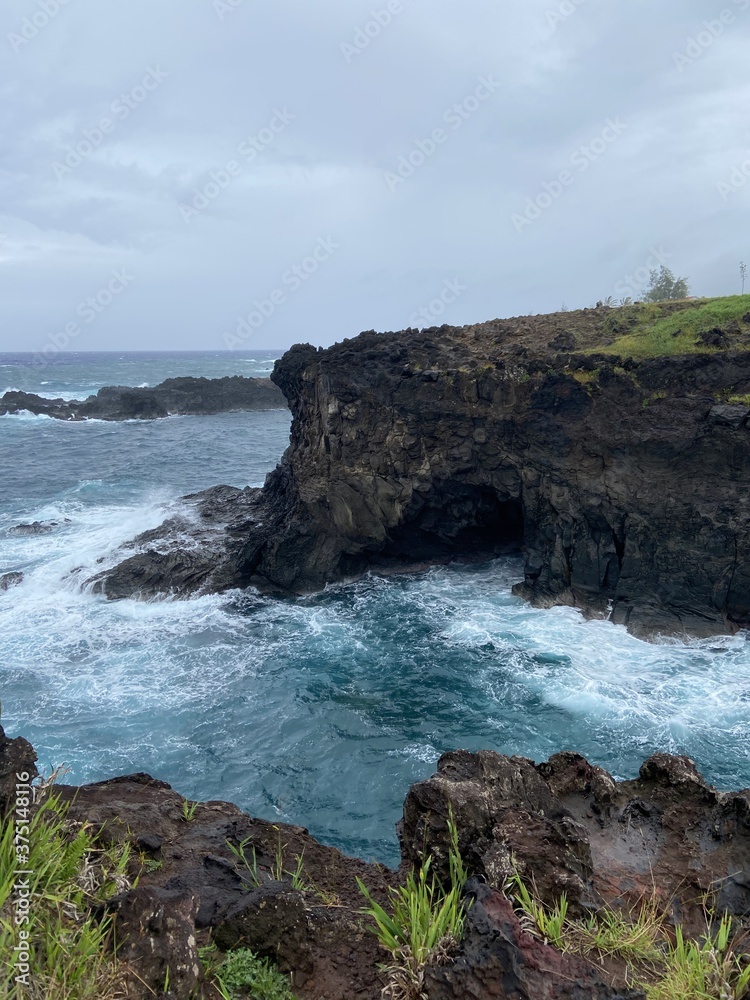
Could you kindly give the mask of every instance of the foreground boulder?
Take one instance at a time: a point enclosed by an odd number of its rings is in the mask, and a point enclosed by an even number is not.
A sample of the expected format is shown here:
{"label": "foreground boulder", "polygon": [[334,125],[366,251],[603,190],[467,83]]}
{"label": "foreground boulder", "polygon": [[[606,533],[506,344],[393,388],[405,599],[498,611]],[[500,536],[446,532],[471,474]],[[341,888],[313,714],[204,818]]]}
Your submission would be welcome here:
{"label": "foreground boulder", "polygon": [[47,399],[34,394],[17,391],[6,392],[0,399],[0,415],[26,411],[63,420],[77,420],[94,419],[116,421],[135,419],[155,419],[175,415],[206,415],[232,411],[245,411],[286,408],[286,402],[278,388],[267,378],[251,378],[233,376],[217,379],[182,377],[168,379],[154,387],[104,387],[95,395],[82,400]]}
{"label": "foreground boulder", "polygon": [[[723,349],[700,344],[700,353],[641,359],[594,353],[638,319],[620,310],[599,309],[488,323],[470,327],[362,335],[325,350],[298,344],[277,363],[272,378],[286,396],[293,414],[291,444],[280,465],[268,479],[232,569],[236,585],[303,593],[370,571],[396,571],[454,559],[483,559],[523,551],[526,568],[517,592],[538,605],[569,604],[613,619],[640,634],[665,633],[715,634],[750,625],[750,513],[745,502],[750,464],[750,375],[749,328],[740,324]],[[663,317],[695,304],[668,303],[653,307]],[[170,592],[166,578],[152,594]]]}
{"label": "foreground boulder", "polygon": [[411,865],[431,851],[445,875],[449,841],[448,820],[452,814],[459,831],[459,846],[472,872],[500,890],[515,869],[532,880],[540,898],[551,907],[565,891],[573,914],[590,911],[612,901],[637,902],[655,891],[687,929],[701,927],[704,899],[711,894],[720,909],[742,919],[750,917],[750,790],[722,793],[706,783],[688,758],[657,754],[645,761],[636,780],[617,782],[604,770],[590,764],[577,753],[560,753],[539,766],[524,758],[460,751],[442,756],[435,776],[409,789],[400,833],[403,857]]}

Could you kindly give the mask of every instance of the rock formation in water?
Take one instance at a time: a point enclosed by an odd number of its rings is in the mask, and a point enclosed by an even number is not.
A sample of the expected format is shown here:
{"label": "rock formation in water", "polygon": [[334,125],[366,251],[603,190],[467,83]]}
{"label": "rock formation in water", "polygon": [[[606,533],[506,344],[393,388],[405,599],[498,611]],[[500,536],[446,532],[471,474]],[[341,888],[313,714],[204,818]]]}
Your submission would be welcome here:
{"label": "rock formation in water", "polygon": [[[750,512],[746,500],[750,483],[750,313],[725,325],[720,348],[697,338],[693,353],[640,359],[617,351],[618,339],[641,321],[638,310],[595,309],[464,327],[363,335],[325,350],[297,345],[277,363],[272,377],[288,399],[293,415],[290,447],[260,493],[243,493],[231,536],[207,521],[204,533],[219,538],[223,564],[193,578],[196,588],[219,589],[232,586],[303,592],[374,569],[388,571],[458,558],[485,558],[520,549],[525,555],[525,574],[518,592],[538,605],[569,604],[612,617],[635,631],[707,634],[733,630],[750,622]],[[153,536],[136,544],[137,554],[96,582],[111,597],[189,592],[168,575],[179,556],[180,542],[166,533],[160,549]],[[651,319],[664,321],[702,305],[684,302],[649,307]]]}
{"label": "rock formation in water", "polygon": [[[721,794],[703,780],[689,759],[658,754],[646,761],[637,780],[619,782],[575,753],[558,754],[540,766],[524,758],[458,751],[442,757],[436,774],[409,790],[400,831],[403,865],[396,871],[348,857],[319,843],[303,828],[258,820],[223,802],[206,802],[186,810],[183,798],[164,783],[142,773],[87,786],[57,788],[70,807],[69,820],[99,832],[102,847],[127,841],[134,847],[133,862],[140,871],[138,886],[117,895],[106,907],[114,917],[119,956],[134,968],[129,997],[159,996],[168,978],[172,1000],[217,996],[201,978],[198,949],[211,938],[222,950],[249,948],[291,975],[298,1000],[380,1000],[388,954],[379,947],[361,910],[364,901],[355,881],[360,878],[377,901],[388,906],[388,888],[403,884],[408,871],[431,854],[436,872],[446,875],[449,817],[456,823],[459,847],[470,877],[464,893],[469,907],[463,937],[446,962],[426,968],[426,1000],[493,998],[497,1000],[642,1000],[644,993],[626,985],[628,971],[619,956],[553,948],[532,928],[508,890],[508,876],[515,870],[534,888],[539,901],[551,908],[565,891],[572,917],[614,911],[626,918],[642,903],[659,907],[667,933],[678,921],[689,936],[704,934],[707,898],[715,913],[733,916],[741,949],[750,913],[750,791]],[[17,769],[35,774],[33,751],[25,740],[7,740],[0,729],[0,808],[11,805]],[[242,844],[248,864],[243,864],[236,851]]]}
{"label": "rock formation in water", "polygon": [[168,379],[154,387],[104,387],[95,395],[83,400],[46,399],[37,395],[18,391],[8,391],[0,399],[0,414],[13,414],[26,411],[63,420],[79,420],[94,419],[112,421],[161,418],[173,415],[204,415],[235,411],[244,411],[286,408],[286,402],[277,387],[267,378],[246,378],[239,375],[217,379],[182,377]]}

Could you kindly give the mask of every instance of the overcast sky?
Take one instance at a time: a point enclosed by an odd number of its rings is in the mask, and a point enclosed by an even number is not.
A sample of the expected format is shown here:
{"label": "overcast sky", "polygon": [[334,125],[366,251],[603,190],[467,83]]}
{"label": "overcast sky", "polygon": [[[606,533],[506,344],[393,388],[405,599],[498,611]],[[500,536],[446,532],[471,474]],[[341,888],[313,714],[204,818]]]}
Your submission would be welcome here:
{"label": "overcast sky", "polygon": [[38,351],[56,337],[71,350],[279,348],[304,340],[323,346],[361,331],[456,323],[585,306],[634,285],[625,276],[663,260],[700,295],[737,293],[739,260],[750,259],[750,59],[750,0],[627,0],[401,0],[7,0],[3,0],[0,20],[2,124],[0,158],[0,350]]}

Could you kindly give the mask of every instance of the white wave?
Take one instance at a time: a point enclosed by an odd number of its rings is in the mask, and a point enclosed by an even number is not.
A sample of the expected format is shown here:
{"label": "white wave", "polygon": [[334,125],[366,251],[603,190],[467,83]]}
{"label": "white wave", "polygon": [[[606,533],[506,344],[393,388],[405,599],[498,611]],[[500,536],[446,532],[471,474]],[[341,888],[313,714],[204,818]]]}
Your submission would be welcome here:
{"label": "white wave", "polygon": [[8,419],[28,421],[45,420],[43,421],[56,419],[46,414],[35,414],[28,410],[20,410],[13,413],[7,413],[0,415],[0,419]]}

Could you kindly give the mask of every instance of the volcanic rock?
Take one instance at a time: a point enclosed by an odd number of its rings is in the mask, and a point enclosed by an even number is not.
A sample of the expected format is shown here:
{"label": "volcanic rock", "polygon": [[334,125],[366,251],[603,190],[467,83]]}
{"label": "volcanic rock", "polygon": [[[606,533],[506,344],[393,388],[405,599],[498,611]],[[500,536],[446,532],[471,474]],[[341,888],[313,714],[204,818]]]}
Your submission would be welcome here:
{"label": "volcanic rock", "polygon": [[175,415],[200,414],[204,415],[233,411],[245,411],[286,408],[284,398],[270,379],[234,376],[215,379],[182,377],[168,379],[154,387],[104,387],[95,395],[82,400],[47,399],[34,394],[16,391],[6,392],[0,400],[0,414],[26,411],[63,420],[78,420],[93,419],[115,421],[138,419],[155,419]]}

